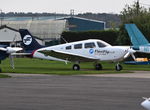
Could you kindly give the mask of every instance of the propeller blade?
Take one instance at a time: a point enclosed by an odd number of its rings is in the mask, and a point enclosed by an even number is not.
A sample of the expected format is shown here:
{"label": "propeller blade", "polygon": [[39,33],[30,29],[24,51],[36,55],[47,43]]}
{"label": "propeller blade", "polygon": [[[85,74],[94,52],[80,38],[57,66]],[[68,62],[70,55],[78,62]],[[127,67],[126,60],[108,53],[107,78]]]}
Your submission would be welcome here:
{"label": "propeller blade", "polygon": [[137,52],[131,48],[127,50],[129,51],[127,52],[133,53]]}
{"label": "propeller blade", "polygon": [[135,62],[136,60],[135,56],[132,52],[131,55],[134,60]]}

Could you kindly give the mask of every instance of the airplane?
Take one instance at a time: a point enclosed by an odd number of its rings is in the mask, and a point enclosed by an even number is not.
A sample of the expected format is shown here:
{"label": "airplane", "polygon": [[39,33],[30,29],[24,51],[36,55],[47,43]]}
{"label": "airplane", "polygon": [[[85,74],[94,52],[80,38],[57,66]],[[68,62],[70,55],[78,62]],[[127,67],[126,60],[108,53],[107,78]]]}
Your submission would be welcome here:
{"label": "airplane", "polygon": [[126,29],[129,36],[132,44],[134,45],[130,47],[132,47],[132,50],[133,48],[136,52],[149,53],[150,53],[150,43],[149,42],[138,28],[135,24],[125,24],[125,29]]}
{"label": "airplane", "polygon": [[[10,59],[10,63],[12,68],[14,69],[14,63],[12,54],[22,50],[22,48],[18,47],[10,47],[6,45],[0,45],[0,64],[1,62],[1,61],[7,58],[8,56]],[[1,68],[0,67],[0,72],[2,72]]]}
{"label": "airplane", "polygon": [[141,103],[141,107],[142,105],[145,109],[150,110],[150,98],[147,98],[143,97],[144,101]]}
{"label": "airplane", "polygon": [[49,60],[62,61],[67,63],[68,62],[75,62],[72,68],[74,70],[80,70],[79,62],[95,62],[95,69],[98,70],[102,70],[102,66],[99,62],[98,64],[99,61],[104,61],[117,62],[115,69],[118,71],[122,70],[122,66],[119,63],[119,61],[121,61],[134,53],[135,51],[129,47],[117,46],[112,46],[109,44],[101,40],[94,39],[90,39],[81,41],[73,42],[69,43],[61,44],[55,46],[51,46],[47,47],[43,46],[38,43],[27,29],[19,29],[19,31],[23,41],[22,40],[22,45],[25,51],[24,56],[26,52],[30,57],[37,58]]}

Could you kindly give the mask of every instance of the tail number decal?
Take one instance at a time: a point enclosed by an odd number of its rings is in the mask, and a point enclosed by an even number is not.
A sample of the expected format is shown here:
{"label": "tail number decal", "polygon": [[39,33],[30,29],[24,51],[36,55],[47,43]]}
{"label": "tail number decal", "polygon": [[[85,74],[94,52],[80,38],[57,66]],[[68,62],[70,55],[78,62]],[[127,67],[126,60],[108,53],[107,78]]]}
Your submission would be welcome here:
{"label": "tail number decal", "polygon": [[32,37],[30,35],[26,35],[25,37],[24,35],[23,42],[25,45],[30,45],[32,41]]}

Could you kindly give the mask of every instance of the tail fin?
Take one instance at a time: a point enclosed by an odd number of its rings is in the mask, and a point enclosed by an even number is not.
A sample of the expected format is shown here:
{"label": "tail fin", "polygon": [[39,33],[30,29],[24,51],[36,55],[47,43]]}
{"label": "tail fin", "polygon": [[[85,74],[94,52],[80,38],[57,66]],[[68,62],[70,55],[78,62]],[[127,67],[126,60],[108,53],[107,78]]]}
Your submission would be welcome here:
{"label": "tail fin", "polygon": [[147,39],[145,37],[137,27],[135,24],[125,24],[125,27],[127,31],[131,41],[133,45],[133,46],[137,46],[144,45],[149,43]]}
{"label": "tail fin", "polygon": [[19,29],[19,32],[21,36],[22,40],[22,45],[24,48],[25,52],[30,53],[34,52],[33,51],[43,47],[45,46],[40,45],[34,38],[27,29]]}

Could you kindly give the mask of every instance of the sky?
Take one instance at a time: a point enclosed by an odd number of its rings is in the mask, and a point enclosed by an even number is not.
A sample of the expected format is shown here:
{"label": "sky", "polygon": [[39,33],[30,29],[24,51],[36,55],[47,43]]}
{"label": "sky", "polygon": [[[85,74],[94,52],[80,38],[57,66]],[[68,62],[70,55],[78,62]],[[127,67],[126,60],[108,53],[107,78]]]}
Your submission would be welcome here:
{"label": "sky", "polygon": [[[42,13],[42,12],[55,13],[62,13],[69,14],[71,9],[74,9],[75,14],[82,13],[90,12],[95,13],[113,13],[118,14],[122,11],[126,4],[130,5],[134,3],[135,0],[0,0],[0,10],[2,10],[4,12],[33,12],[33,13],[37,12]],[[144,4],[148,4],[150,8],[150,0],[139,0],[140,3]],[[149,7],[147,6],[145,5],[145,7]]]}

